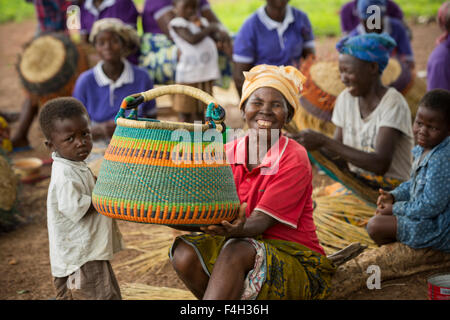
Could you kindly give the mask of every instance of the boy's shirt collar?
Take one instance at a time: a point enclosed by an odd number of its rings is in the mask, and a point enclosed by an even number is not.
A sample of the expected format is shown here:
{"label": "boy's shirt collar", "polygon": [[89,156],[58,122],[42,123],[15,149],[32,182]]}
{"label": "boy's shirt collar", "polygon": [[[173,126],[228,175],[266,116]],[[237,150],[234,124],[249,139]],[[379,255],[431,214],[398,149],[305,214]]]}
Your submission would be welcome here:
{"label": "boy's shirt collar", "polygon": [[85,171],[89,170],[89,167],[88,167],[86,162],[84,161],[73,161],[63,158],[56,152],[52,152],[52,158],[54,162],[59,162],[72,167],[76,168],[80,170]]}
{"label": "boy's shirt collar", "polygon": [[[450,145],[450,136],[447,136],[441,143],[436,146],[431,150],[430,151],[421,162],[417,164],[417,167],[421,167],[426,165],[432,155],[438,150],[446,147]],[[423,152],[423,147],[417,145],[413,148],[412,152],[416,160],[414,161],[417,161],[417,159],[420,159],[420,156]]]}

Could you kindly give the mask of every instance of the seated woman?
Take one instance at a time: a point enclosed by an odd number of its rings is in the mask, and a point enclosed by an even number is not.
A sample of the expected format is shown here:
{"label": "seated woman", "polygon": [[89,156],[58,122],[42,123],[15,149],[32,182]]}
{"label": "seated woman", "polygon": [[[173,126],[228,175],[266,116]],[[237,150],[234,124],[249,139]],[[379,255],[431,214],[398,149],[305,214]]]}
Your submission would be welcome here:
{"label": "seated woman", "polygon": [[236,36],[233,49],[233,60],[234,64],[233,75],[235,84],[239,94],[241,94],[242,86],[244,81],[243,72],[250,70],[253,66],[261,64],[278,65],[292,65],[299,68],[301,58],[306,58],[310,55],[314,55],[314,38],[310,21],[307,15],[302,11],[287,4],[288,0],[277,1],[273,0],[266,0],[267,4],[261,7],[246,20]]}
{"label": "seated woman", "polygon": [[413,140],[410,110],[407,103],[401,94],[393,87],[388,88],[382,85],[380,77],[389,60],[389,53],[395,45],[395,41],[386,34],[371,33],[342,39],[336,46],[339,53],[339,67],[342,81],[348,87],[337,97],[332,116],[332,121],[336,127],[333,139],[312,130],[303,130],[298,133],[290,135],[309,150],[319,150],[330,158],[344,166],[348,164],[349,170],[366,179],[368,183],[372,182],[389,189],[408,179],[412,161],[410,152],[413,147]]}
{"label": "seated woman", "polygon": [[[89,39],[94,45],[101,60],[95,67],[86,71],[80,75],[75,85],[73,96],[81,101],[86,107],[92,122],[92,132],[94,139],[109,139],[113,134],[115,127],[114,119],[124,98],[132,94],[149,90],[153,88],[153,84],[146,71],[128,62],[124,57],[128,56],[131,50],[139,45],[139,39],[136,30],[115,18],[106,18],[95,22]],[[138,109],[141,117],[156,117],[156,108],[154,99]]]}
{"label": "seated woman", "polygon": [[[398,59],[406,64],[410,69],[414,69],[414,57],[410,41],[407,30],[404,25],[400,20],[386,16],[386,0],[358,0],[357,9],[360,20],[360,24],[348,34],[351,36],[359,35],[369,33],[380,33],[384,32],[389,34],[394,39],[396,43],[394,50],[392,50],[391,55],[398,57]],[[372,6],[378,6],[380,9],[379,13],[381,15],[376,17],[377,11],[372,11],[368,8]]]}
{"label": "seated woman", "polygon": [[[119,19],[124,23],[136,29],[137,29],[137,22],[139,14],[133,0],[84,0],[80,8],[80,32],[83,42],[87,44],[89,39],[89,35],[95,22],[105,18],[115,18]],[[133,54],[126,58],[132,63],[138,65],[139,52],[138,50]],[[93,48],[87,47],[87,52],[92,52]],[[95,58],[91,56],[91,60],[95,63]]]}
{"label": "seated woman", "polygon": [[246,74],[240,106],[249,128],[247,135],[226,144],[227,159],[231,164],[239,198],[242,204],[238,218],[231,223],[225,221],[218,225],[196,228],[184,227],[190,231],[200,231],[204,233],[184,235],[176,238],[170,252],[172,264],[180,278],[198,299],[324,299],[330,292],[331,278],[336,268],[327,258],[318,240],[312,214],[312,171],[305,149],[294,141],[281,135],[282,126],[291,119],[298,106],[303,76],[295,67],[281,67],[261,65],[253,68]]}
{"label": "seated woman", "polygon": [[[146,0],[144,6],[142,17],[143,32],[142,39],[141,53],[139,61],[140,66],[146,68],[155,84],[169,84],[175,82],[175,74],[178,57],[177,49],[172,40],[169,30],[169,23],[175,16],[173,11],[174,7],[171,0]],[[218,44],[221,73],[221,78],[216,81],[216,84],[227,89],[231,79],[231,63],[232,41],[226,29],[214,13],[211,8],[208,0],[199,0],[199,15],[207,19],[209,23],[215,24],[220,28],[220,32],[215,33],[214,38]]]}

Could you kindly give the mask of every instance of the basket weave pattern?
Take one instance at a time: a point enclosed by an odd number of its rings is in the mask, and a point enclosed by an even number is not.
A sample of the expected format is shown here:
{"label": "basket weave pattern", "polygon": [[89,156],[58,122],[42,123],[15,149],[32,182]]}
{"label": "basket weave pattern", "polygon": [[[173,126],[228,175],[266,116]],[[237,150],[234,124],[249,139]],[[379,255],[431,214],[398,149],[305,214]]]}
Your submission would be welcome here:
{"label": "basket weave pattern", "polygon": [[[225,161],[222,143],[217,144],[217,148],[211,150],[209,141],[196,141],[193,125],[180,123],[178,127],[188,131],[192,142],[173,141],[172,134],[178,124],[171,122],[157,122],[142,120],[121,119],[117,120],[117,126],[104,158],[93,194],[93,203],[97,211],[109,217],[138,222],[171,225],[202,225],[217,224],[224,220],[231,221],[236,217],[240,206],[230,165]],[[209,126],[199,126],[203,133]]]}

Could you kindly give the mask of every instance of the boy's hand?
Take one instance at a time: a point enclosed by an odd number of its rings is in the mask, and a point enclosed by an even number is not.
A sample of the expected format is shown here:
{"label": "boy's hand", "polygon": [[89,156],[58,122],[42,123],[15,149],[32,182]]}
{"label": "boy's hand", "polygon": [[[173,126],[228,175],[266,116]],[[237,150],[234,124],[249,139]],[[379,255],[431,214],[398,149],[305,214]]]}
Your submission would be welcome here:
{"label": "boy's hand", "polygon": [[240,206],[238,217],[231,223],[227,221],[222,221],[221,225],[212,225],[205,227],[199,228],[204,232],[213,235],[224,236],[228,237],[241,236],[246,220],[245,212],[248,204],[244,203]]}
{"label": "boy's hand", "polygon": [[380,188],[379,191],[380,194],[377,200],[377,207],[384,206],[390,204],[392,207],[392,205],[394,202],[394,198],[391,193],[385,191]]}
{"label": "boy's hand", "polygon": [[384,204],[382,205],[377,207],[376,214],[377,215],[393,215],[392,208],[392,204]]}

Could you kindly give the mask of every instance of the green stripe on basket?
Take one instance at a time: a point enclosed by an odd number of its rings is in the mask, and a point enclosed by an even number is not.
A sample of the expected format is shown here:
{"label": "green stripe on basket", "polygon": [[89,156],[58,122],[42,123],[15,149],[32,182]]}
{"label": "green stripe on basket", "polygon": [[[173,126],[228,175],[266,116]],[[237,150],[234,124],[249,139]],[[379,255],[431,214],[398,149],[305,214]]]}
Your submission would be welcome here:
{"label": "green stripe on basket", "polygon": [[[99,175],[94,191],[98,195],[106,196],[116,198],[126,198],[134,201],[139,199],[145,202],[149,201],[166,203],[170,201],[182,203],[197,202],[226,201],[238,199],[236,192],[233,175],[229,166],[213,167],[201,167],[187,168],[156,166],[151,166],[139,164],[129,164],[104,160]],[[214,177],[221,177],[220,180]]]}
{"label": "green stripe on basket", "polygon": [[[114,134],[114,138],[119,137],[135,140],[144,139],[148,140],[167,141],[172,142],[174,137],[179,137],[178,133],[174,135],[174,130],[152,129],[148,129],[132,128],[117,126]],[[193,141],[199,142],[203,139],[203,135],[201,130],[199,133],[191,132],[187,130],[181,130],[178,132],[183,132],[190,141],[195,142]],[[223,142],[223,135],[217,132],[218,141]],[[206,144],[211,142],[209,138],[207,139]]]}

